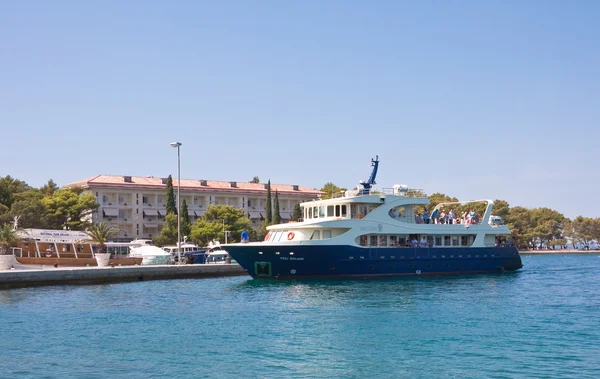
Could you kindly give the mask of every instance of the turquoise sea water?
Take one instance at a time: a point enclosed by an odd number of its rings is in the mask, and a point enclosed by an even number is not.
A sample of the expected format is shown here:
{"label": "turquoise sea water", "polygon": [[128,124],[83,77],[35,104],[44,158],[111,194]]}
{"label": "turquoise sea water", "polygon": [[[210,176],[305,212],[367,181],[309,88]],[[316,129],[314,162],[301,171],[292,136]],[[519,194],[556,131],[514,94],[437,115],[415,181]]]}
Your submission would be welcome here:
{"label": "turquoise sea water", "polygon": [[328,378],[600,378],[600,257],[596,255],[570,255],[531,256],[523,255],[524,269],[518,273],[456,277],[328,281],[257,281],[244,277],[144,282],[87,286],[69,286],[0,290],[0,378],[13,378]]}

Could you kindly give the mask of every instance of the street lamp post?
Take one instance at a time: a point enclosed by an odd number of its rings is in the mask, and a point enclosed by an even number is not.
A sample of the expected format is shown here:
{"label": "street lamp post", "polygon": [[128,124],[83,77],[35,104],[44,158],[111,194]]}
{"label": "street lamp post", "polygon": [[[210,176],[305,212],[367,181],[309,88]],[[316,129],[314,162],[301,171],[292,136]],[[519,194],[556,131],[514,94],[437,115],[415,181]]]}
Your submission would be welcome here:
{"label": "street lamp post", "polygon": [[177,243],[178,251],[178,260],[177,264],[181,264],[181,235],[180,220],[181,216],[180,213],[180,146],[183,144],[179,142],[171,142],[170,145],[177,148],[178,166],[178,174],[177,197],[177,221],[178,239]]}

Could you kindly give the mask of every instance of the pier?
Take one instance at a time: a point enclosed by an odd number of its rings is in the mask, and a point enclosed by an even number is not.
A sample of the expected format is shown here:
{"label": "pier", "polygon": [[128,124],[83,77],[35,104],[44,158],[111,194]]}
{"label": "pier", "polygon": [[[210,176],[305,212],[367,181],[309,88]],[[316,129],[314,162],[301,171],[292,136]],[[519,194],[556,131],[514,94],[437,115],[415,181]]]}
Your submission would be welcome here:
{"label": "pier", "polygon": [[213,265],[199,264],[197,265],[159,265],[137,266],[95,267],[58,267],[24,266],[20,265],[17,269],[0,271],[0,289],[35,286],[74,284],[91,284],[125,282],[155,280],[201,278],[248,275],[246,271],[237,264],[217,264]]}

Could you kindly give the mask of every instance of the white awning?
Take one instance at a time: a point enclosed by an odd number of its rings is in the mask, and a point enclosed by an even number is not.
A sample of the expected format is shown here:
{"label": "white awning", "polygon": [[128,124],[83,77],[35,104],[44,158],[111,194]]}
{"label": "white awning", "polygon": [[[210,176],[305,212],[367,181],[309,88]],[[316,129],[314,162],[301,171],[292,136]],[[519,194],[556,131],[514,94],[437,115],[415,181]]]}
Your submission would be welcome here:
{"label": "white awning", "polygon": [[103,211],[104,216],[107,217],[118,217],[118,210],[115,208],[104,208]]}
{"label": "white awning", "polygon": [[194,217],[196,217],[196,215],[195,211],[191,210],[188,210],[188,215]]}
{"label": "white awning", "polygon": [[155,209],[146,209],[142,212],[147,216],[158,216],[158,211]]}
{"label": "white awning", "polygon": [[283,211],[285,212],[280,212],[280,215],[282,219],[291,219],[291,212]]}
{"label": "white awning", "polygon": [[252,219],[259,219],[261,217],[260,212],[256,211],[249,211],[248,213],[248,217]]}
{"label": "white awning", "polygon": [[165,216],[166,214],[166,210],[160,209],[158,211],[157,209],[157,214],[160,216]]}
{"label": "white awning", "polygon": [[145,223],[142,225],[146,228],[156,228],[158,225],[154,223]]}
{"label": "white awning", "polygon": [[200,217],[204,215],[205,211],[203,210],[196,210],[194,211],[197,217]]}

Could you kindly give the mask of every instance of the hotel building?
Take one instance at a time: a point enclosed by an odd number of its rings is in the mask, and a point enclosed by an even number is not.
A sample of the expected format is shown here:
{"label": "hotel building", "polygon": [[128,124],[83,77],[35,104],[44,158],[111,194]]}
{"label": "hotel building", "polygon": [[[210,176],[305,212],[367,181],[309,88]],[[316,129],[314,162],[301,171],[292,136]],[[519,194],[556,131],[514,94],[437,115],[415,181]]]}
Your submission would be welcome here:
{"label": "hotel building", "polygon": [[[126,242],[138,238],[152,238],[161,231],[166,213],[165,208],[167,200],[166,189],[167,178],[124,176],[100,175],[70,184],[65,187],[79,186],[95,196],[99,205],[98,210],[92,214],[92,223],[104,221],[123,230],[115,237],[115,241]],[[209,205],[228,205],[244,210],[251,221],[252,228],[258,228],[265,217],[265,208],[267,193],[267,184],[256,183],[182,179],[180,189],[181,201],[186,201],[190,218],[192,222],[204,214]],[[316,198],[322,193],[318,190],[294,185],[271,184],[272,198],[277,190],[282,222],[288,222],[296,204]],[[175,197],[177,193],[177,179],[173,179]]]}

